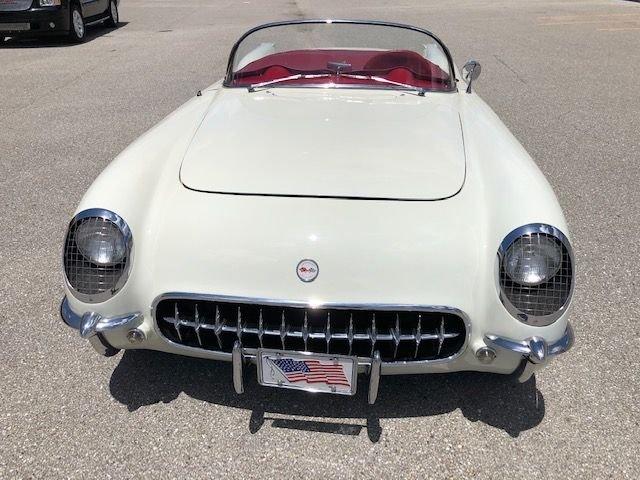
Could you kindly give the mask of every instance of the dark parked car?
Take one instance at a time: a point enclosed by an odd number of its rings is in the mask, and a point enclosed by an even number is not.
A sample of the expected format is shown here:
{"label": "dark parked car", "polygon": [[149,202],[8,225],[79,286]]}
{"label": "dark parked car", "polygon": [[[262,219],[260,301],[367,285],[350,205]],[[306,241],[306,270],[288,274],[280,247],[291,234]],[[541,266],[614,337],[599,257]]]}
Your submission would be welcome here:
{"label": "dark parked car", "polygon": [[75,42],[81,42],[85,39],[87,26],[100,23],[113,27],[117,26],[119,20],[118,15],[119,0],[0,0],[0,41],[7,37],[15,37],[51,35],[65,35]]}

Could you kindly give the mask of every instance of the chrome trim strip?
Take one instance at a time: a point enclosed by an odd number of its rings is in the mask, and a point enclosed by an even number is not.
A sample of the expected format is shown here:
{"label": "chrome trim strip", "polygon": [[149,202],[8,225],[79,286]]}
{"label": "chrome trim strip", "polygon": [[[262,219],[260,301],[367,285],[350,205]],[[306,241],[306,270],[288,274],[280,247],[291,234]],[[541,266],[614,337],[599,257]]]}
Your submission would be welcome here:
{"label": "chrome trim strip", "polygon": [[424,34],[432,38],[438,43],[443,50],[447,58],[453,87],[448,91],[457,91],[457,81],[454,64],[451,54],[448,48],[438,37],[428,30],[406,24],[371,20],[355,20],[333,19],[308,19],[304,20],[297,20],[273,22],[260,25],[253,28],[244,33],[237,41],[231,49],[227,66],[227,72],[223,82],[223,86],[229,88],[248,88],[246,87],[232,87],[230,84],[233,77],[233,65],[237,51],[241,43],[250,35],[260,30],[275,27],[291,25],[320,24],[342,24],[383,26],[399,28],[413,31]]}
{"label": "chrome trim strip", "polygon": [[[158,296],[153,300],[150,311],[154,333],[168,344],[175,348],[184,350],[196,356],[201,356],[203,351],[210,355],[212,359],[231,361],[231,354],[224,352],[218,352],[187,346],[173,342],[162,334],[157,324],[156,313],[157,305],[164,300],[174,300],[215,301],[231,303],[243,303],[287,307],[294,307],[312,309],[322,308],[344,310],[370,310],[440,312],[453,314],[459,316],[465,324],[466,334],[464,343],[457,353],[447,358],[432,360],[381,362],[381,374],[400,374],[404,368],[411,369],[454,361],[465,353],[471,337],[471,321],[467,314],[461,310],[453,307],[428,305],[378,303],[311,303],[303,301],[272,299],[272,298],[249,297],[179,292],[169,292]],[[250,359],[255,356],[256,349],[244,348],[242,350],[246,358]],[[358,366],[370,365],[371,357],[358,357]],[[355,333],[349,340],[356,337]]]}
{"label": "chrome trim strip", "polygon": [[[105,301],[117,294],[124,285],[128,279],[133,261],[133,238],[132,233],[127,223],[117,214],[109,210],[100,208],[94,208],[81,211],[73,217],[68,226],[62,250],[62,267],[65,284],[70,293],[79,300],[85,303],[100,303]],[[71,228],[79,221],[86,218],[101,218],[112,222],[118,227],[124,236],[127,248],[125,267],[121,276],[114,288],[98,294],[86,294],[76,291],[69,281],[66,274],[65,261],[68,235]]]}
{"label": "chrome trim strip", "polygon": [[542,233],[553,236],[560,240],[568,252],[571,263],[571,271],[572,275],[570,291],[565,304],[553,314],[542,316],[525,315],[526,319],[522,318],[523,313],[513,305],[504,293],[500,284],[499,278],[497,282],[499,298],[504,307],[514,318],[527,325],[536,327],[541,326],[547,326],[553,323],[561,317],[568,309],[573,295],[575,284],[575,262],[573,249],[568,239],[563,232],[553,226],[542,223],[532,223],[517,228],[513,230],[504,238],[499,247],[497,252],[498,256],[498,272],[495,273],[499,277],[499,271],[505,256],[507,250],[515,240],[522,236],[537,233]]}
{"label": "chrome trim strip", "polygon": [[170,292],[157,296],[152,303],[151,313],[155,318],[155,309],[160,301],[167,300],[196,300],[219,302],[234,303],[260,304],[269,306],[292,307],[315,309],[358,310],[407,311],[440,312],[456,314],[466,320],[468,317],[464,312],[457,308],[439,305],[402,304],[386,303],[345,303],[335,302],[313,303],[307,301],[272,299],[274,298],[249,297],[198,293],[176,292]]}

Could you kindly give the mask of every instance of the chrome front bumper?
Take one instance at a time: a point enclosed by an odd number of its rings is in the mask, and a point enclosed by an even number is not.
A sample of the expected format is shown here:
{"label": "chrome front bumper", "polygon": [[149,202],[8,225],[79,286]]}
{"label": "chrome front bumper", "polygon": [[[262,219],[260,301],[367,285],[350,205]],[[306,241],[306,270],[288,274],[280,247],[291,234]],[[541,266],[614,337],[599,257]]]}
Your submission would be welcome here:
{"label": "chrome front bumper", "polygon": [[[144,319],[143,313],[138,312],[107,318],[92,311],[79,315],[72,311],[65,296],[61,305],[61,317],[67,325],[79,331],[81,337],[87,339],[96,351],[104,356],[112,356],[120,351],[108,343],[103,334],[112,331],[127,331],[127,337],[134,347],[145,339],[138,329]],[[543,337],[533,336],[523,341],[515,340],[491,334],[484,335],[484,343],[497,354],[501,351],[515,353],[521,357],[520,364],[513,373],[520,382],[525,382],[538,370],[543,367],[554,357],[568,351],[574,344],[574,333],[572,327],[568,324],[564,335],[557,341],[549,344]],[[371,359],[359,359],[359,372],[369,374],[369,385],[368,398],[370,405],[376,401],[380,375],[425,373],[416,370],[416,363],[424,364],[426,362],[382,362],[377,350]],[[235,343],[232,354],[222,353],[215,359],[232,362],[234,390],[239,394],[244,392],[243,381],[243,365],[247,363],[256,363],[256,349],[242,348],[239,342]],[[196,349],[189,347],[182,347],[185,352]],[[482,348],[475,350],[477,355]]]}
{"label": "chrome front bumper", "polygon": [[542,368],[554,357],[570,350],[574,343],[575,339],[573,329],[568,323],[564,336],[550,345],[544,338],[536,336],[531,337],[523,341],[517,341],[502,337],[490,334],[485,336],[485,342],[499,349],[510,351],[522,355],[522,360],[518,369],[518,380],[522,383],[526,382],[536,371]]}
{"label": "chrome front bumper", "polygon": [[62,302],[60,309],[61,316],[64,322],[70,327],[79,331],[81,337],[88,340],[94,349],[103,356],[112,356],[118,353],[119,349],[114,348],[107,342],[102,334],[110,330],[127,329],[132,329],[139,325],[143,320],[143,315],[140,313],[133,313],[121,316],[106,318],[94,312],[88,312],[81,316],[72,311],[65,296]]}

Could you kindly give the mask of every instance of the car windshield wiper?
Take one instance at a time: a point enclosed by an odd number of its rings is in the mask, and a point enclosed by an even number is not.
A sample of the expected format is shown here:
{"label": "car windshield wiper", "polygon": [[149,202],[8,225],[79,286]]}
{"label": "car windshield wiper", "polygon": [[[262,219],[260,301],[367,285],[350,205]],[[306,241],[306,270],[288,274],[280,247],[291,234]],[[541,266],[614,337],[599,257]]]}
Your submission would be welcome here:
{"label": "car windshield wiper", "polygon": [[280,83],[301,79],[309,79],[337,77],[349,78],[359,80],[372,80],[376,82],[383,83],[400,87],[410,90],[417,91],[418,95],[423,96],[425,95],[426,89],[413,85],[392,81],[380,76],[348,73],[318,73],[316,74],[297,74],[268,81],[252,84],[247,87],[249,92],[253,92],[260,88],[266,87]]}
{"label": "car windshield wiper", "polygon": [[372,75],[357,74],[349,73],[341,73],[340,76],[343,77],[356,79],[361,80],[372,80],[381,83],[383,83],[401,87],[411,90],[417,91],[419,96],[424,96],[427,90],[423,88],[417,86],[389,80],[383,77]]}
{"label": "car windshield wiper", "polygon": [[248,87],[248,91],[253,93],[256,89],[284,82],[301,79],[329,78],[333,75],[329,73],[320,73],[318,74],[297,74],[268,81],[252,84]]}

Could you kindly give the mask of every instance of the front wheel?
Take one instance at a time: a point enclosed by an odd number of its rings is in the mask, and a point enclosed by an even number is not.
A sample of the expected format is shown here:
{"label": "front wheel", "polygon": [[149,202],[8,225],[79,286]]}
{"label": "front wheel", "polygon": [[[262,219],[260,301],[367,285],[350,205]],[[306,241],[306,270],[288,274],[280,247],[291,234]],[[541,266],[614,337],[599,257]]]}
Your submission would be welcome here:
{"label": "front wheel", "polygon": [[71,22],[69,36],[71,41],[75,43],[80,43],[85,40],[86,30],[84,19],[80,10],[79,6],[75,5],[71,9]]}
{"label": "front wheel", "polygon": [[109,16],[105,23],[108,27],[117,27],[119,22],[119,15],[117,3],[115,0],[110,0],[109,11],[108,9]]}

